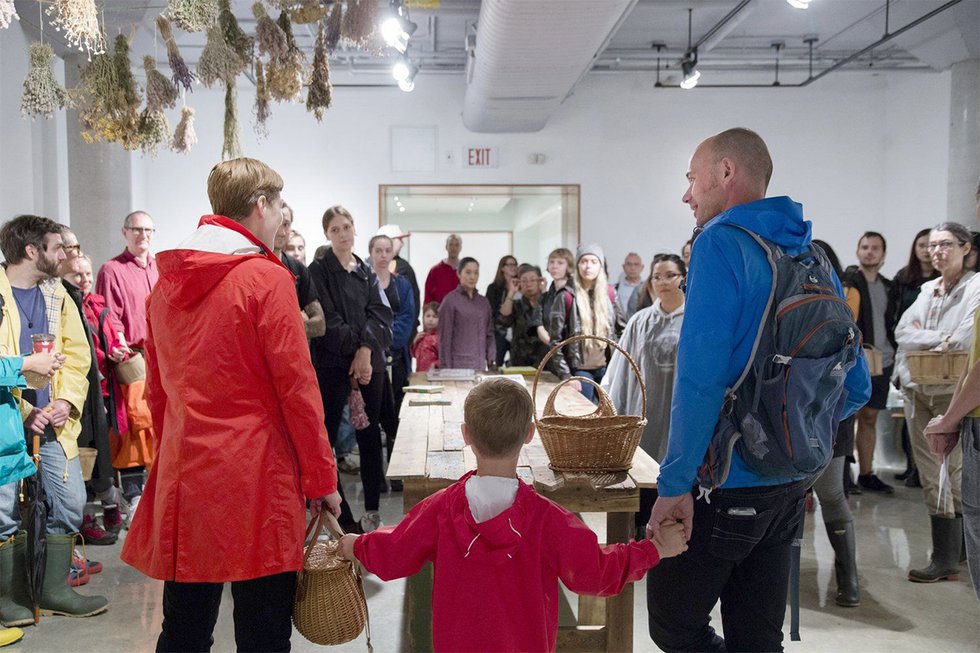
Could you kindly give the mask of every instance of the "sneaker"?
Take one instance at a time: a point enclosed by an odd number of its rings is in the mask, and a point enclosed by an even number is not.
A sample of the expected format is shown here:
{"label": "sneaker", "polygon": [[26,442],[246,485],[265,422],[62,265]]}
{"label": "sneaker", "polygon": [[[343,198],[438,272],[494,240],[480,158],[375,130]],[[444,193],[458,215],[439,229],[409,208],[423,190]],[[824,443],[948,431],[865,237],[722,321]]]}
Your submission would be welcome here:
{"label": "sneaker", "polygon": [[338,523],[345,534],[363,534],[364,532],[359,521],[339,521]]}
{"label": "sneaker", "polygon": [[138,495],[129,502],[129,511],[125,523],[125,527],[127,530],[130,528],[133,518],[134,517],[142,495]]}
{"label": "sneaker", "polygon": [[861,487],[869,491],[887,494],[892,494],[894,490],[893,486],[887,484],[882,481],[873,473],[859,475],[858,482]]}
{"label": "sneaker", "polygon": [[117,540],[117,535],[108,532],[104,529],[99,524],[93,515],[87,514],[83,516],[83,521],[80,532],[84,539],[86,545],[113,545]]}
{"label": "sneaker", "polygon": [[348,474],[358,474],[360,470],[359,465],[355,462],[353,462],[349,456],[337,462],[337,467],[340,472]]}
{"label": "sneaker", "polygon": [[117,534],[121,531],[123,522],[121,512],[117,505],[112,507],[105,507],[103,510],[103,526],[106,531],[113,534]]}
{"label": "sneaker", "polygon": [[364,534],[370,533],[376,530],[383,525],[379,512],[374,511],[370,511],[365,513],[360,520],[359,524]]}
{"label": "sneaker", "polygon": [[83,558],[82,554],[76,546],[73,550],[72,563],[72,568],[77,568],[88,575],[92,575],[100,573],[103,569],[103,564],[100,562],[90,560]]}
{"label": "sneaker", "polygon": [[76,587],[87,584],[90,579],[86,570],[86,561],[78,554],[77,550],[73,550],[72,559],[70,565],[69,586]]}

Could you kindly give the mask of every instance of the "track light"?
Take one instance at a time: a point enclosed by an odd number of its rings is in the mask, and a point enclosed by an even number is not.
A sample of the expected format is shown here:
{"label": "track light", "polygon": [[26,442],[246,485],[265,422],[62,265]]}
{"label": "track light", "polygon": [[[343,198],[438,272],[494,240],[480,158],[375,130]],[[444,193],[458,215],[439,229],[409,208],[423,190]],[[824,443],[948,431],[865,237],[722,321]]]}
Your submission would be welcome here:
{"label": "track light", "polygon": [[411,92],[414,88],[414,80],[420,68],[411,62],[406,56],[402,55],[394,65],[392,71],[393,78],[397,81],[400,89],[405,92]]}
{"label": "track light", "polygon": [[701,73],[697,69],[697,56],[695,52],[689,51],[685,56],[682,62],[683,79],[680,84],[681,88],[687,90],[693,89],[698,83]]}
{"label": "track light", "polygon": [[785,0],[789,5],[794,8],[804,10],[808,8],[810,4],[811,0]]}
{"label": "track light", "polygon": [[391,5],[392,15],[381,24],[381,34],[387,45],[403,53],[407,50],[409,40],[419,26],[407,18],[407,11],[404,5],[398,0],[392,0]]}
{"label": "track light", "polygon": [[398,82],[399,89],[405,92],[412,92],[414,89],[414,79],[405,79],[407,80],[402,80]]}

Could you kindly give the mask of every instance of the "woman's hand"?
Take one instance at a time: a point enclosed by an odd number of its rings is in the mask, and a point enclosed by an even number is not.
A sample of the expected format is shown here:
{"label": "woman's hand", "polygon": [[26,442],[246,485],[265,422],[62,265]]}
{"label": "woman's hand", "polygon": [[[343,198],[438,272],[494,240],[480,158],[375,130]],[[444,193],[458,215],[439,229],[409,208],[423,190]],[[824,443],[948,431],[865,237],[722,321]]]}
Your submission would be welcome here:
{"label": "woman's hand", "polygon": [[110,359],[115,362],[118,363],[122,362],[127,356],[130,352],[129,348],[117,347],[113,348],[109,356]]}
{"label": "woman's hand", "polygon": [[362,385],[366,385],[370,383],[373,372],[371,361],[371,349],[368,347],[359,347],[349,370],[349,375]]}
{"label": "woman's hand", "polygon": [[507,298],[511,299],[515,296],[519,289],[520,281],[517,277],[507,279]]}
{"label": "woman's hand", "polygon": [[65,361],[65,355],[58,353],[36,353],[24,357],[22,368],[22,372],[32,372],[44,376],[51,377],[56,371],[62,367]]}

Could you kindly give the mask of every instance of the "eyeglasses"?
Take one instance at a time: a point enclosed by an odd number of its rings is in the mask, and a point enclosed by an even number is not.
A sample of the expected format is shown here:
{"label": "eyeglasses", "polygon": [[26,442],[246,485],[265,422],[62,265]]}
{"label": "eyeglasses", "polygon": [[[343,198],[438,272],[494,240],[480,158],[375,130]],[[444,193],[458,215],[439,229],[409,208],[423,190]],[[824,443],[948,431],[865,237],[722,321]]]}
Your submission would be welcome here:
{"label": "eyeglasses", "polygon": [[947,251],[957,244],[962,245],[962,243],[958,243],[953,241],[947,240],[937,242],[929,242],[928,247],[929,252],[938,250],[941,251]]}
{"label": "eyeglasses", "polygon": [[147,235],[151,235],[155,232],[154,228],[127,227],[126,227],[124,227],[128,230],[134,233],[141,233]]}
{"label": "eyeglasses", "polygon": [[76,244],[72,245],[62,245],[62,250],[67,251],[75,251],[80,252],[81,248],[80,244]]}
{"label": "eyeglasses", "polygon": [[667,281],[668,282],[672,281],[677,278],[683,276],[678,273],[667,273],[664,275],[653,275],[651,279],[655,282]]}

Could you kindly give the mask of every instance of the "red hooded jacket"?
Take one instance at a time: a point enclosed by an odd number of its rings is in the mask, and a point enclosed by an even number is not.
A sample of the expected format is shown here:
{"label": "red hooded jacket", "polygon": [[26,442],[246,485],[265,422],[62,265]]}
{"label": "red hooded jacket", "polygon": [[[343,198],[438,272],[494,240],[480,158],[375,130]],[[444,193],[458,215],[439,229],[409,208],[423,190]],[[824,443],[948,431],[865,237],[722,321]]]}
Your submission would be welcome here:
{"label": "red hooded jacket", "polygon": [[305,511],[304,498],[322,497],[336,490],[336,468],[324,426],[322,405],[290,273],[245,228],[221,216],[205,216],[200,227],[180,248],[161,253],[157,258],[161,276],[147,303],[149,333],[146,343],[148,399],[160,445],[121,557],[127,563],[153,578],[183,582],[222,582],[250,579],[302,568]]}
{"label": "red hooded jacket", "polygon": [[575,515],[536,493],[532,487],[521,482],[513,505],[498,516],[481,523],[474,522],[465,493],[465,482],[475,471],[417,504],[396,527],[384,527],[355,539],[354,554],[364,567],[385,581],[417,573],[426,562],[434,562],[433,607],[433,646],[436,651],[554,651],[558,626],[558,580],[575,593],[612,596],[621,592],[626,583],[638,580],[660,560],[657,549],[650,540],[599,547],[596,534]]}

